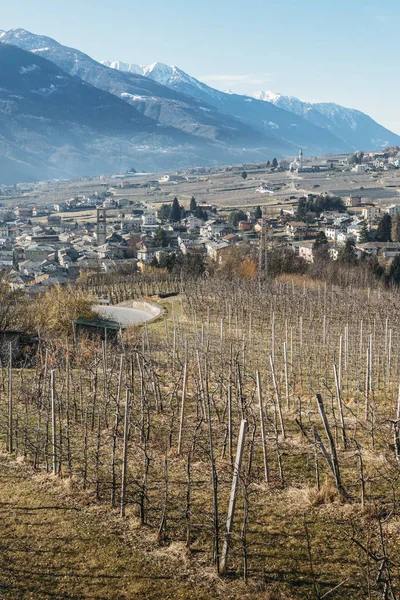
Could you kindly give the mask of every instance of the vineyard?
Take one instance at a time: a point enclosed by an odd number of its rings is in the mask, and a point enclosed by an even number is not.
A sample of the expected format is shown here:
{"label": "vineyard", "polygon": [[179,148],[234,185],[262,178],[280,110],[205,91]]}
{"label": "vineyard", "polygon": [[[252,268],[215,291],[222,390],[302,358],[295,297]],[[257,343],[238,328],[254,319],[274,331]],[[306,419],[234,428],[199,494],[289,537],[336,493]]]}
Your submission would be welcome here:
{"label": "vineyard", "polygon": [[154,547],[166,547],[178,541],[187,547],[193,567],[210,575],[211,597],[218,597],[220,584],[225,598],[243,597],[246,588],[251,597],[276,599],[297,598],[397,598],[400,587],[399,541],[400,411],[400,298],[396,290],[340,288],[302,278],[281,277],[271,284],[249,280],[227,281],[215,277],[184,282],[161,275],[147,279],[138,277],[108,284],[101,281],[86,281],[82,289],[98,297],[109,297],[114,302],[172,292],[177,295],[160,300],[166,310],[164,317],[148,326],[126,329],[116,341],[85,338],[40,338],[35,363],[15,366],[12,355],[2,362],[0,386],[0,432],[9,454],[20,456],[35,469],[67,479],[101,505],[139,529],[154,532]]}

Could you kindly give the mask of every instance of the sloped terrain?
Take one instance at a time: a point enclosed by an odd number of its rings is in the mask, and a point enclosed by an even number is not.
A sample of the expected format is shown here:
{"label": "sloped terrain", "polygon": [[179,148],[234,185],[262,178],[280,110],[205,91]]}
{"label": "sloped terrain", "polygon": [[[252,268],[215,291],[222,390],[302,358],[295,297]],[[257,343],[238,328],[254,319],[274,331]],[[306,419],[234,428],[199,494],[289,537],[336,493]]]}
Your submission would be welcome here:
{"label": "sloped terrain", "polygon": [[252,97],[271,103],[280,108],[293,113],[320,127],[327,129],[347,144],[354,150],[374,150],[400,144],[400,136],[388,130],[361,111],[344,107],[334,103],[314,103],[304,102],[295,97],[281,95],[270,92],[258,92]]}
{"label": "sloped terrain", "polygon": [[24,30],[18,29],[4,32],[0,40],[4,43],[12,44],[46,58],[71,75],[76,76],[94,86],[117,96],[135,107],[138,111],[165,126],[171,126],[204,139],[226,143],[232,146],[244,146],[252,148],[263,147],[279,154],[295,151],[290,141],[282,141],[278,136],[262,134],[229,114],[222,113],[211,106],[204,107],[202,103],[188,95],[182,94],[141,75],[111,69],[97,62],[78,50],[64,46],[48,37],[36,35]]}
{"label": "sloped terrain", "polygon": [[35,475],[32,471],[0,454],[0,510],[2,526],[0,564],[0,597],[4,600],[40,600],[47,598],[77,600],[95,599],[110,600],[162,598],[171,599],[204,599],[218,597],[198,581],[194,585],[194,577],[182,561],[185,551],[177,546],[175,552],[159,552],[149,536],[135,534],[127,524],[91,503],[88,496],[73,494],[70,488],[43,475]]}
{"label": "sloped terrain", "polygon": [[177,92],[188,95],[196,99],[225,113],[231,115],[264,134],[272,135],[303,147],[306,154],[325,153],[325,152],[336,153],[349,151],[347,144],[331,132],[317,123],[311,122],[302,115],[296,115],[291,111],[283,110],[271,103],[266,103],[252,97],[219,91],[195,79],[177,67],[170,67],[161,63],[156,63],[147,67],[141,68],[136,65],[128,65],[117,61],[112,63],[105,63],[115,70],[136,72],[140,69],[143,76],[154,82],[161,84]]}
{"label": "sloped terrain", "polygon": [[0,182],[5,183],[61,177],[67,178],[113,172],[128,169],[133,166],[139,170],[161,170],[185,167],[195,164],[214,164],[218,162],[240,161],[241,157],[256,160],[264,156],[262,149],[233,148],[229,145],[204,139],[171,127],[166,127],[139,112],[135,108],[114,95],[97,88],[83,81],[78,77],[69,75],[54,64],[40,56],[1,42],[0,47],[0,59],[2,66],[0,77]]}

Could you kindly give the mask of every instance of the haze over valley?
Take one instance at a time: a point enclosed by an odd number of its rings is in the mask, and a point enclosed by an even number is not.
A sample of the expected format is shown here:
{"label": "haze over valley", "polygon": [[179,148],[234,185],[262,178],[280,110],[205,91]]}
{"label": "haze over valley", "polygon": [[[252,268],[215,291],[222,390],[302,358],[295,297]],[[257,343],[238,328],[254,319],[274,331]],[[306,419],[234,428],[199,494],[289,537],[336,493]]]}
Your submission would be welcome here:
{"label": "haze over valley", "polygon": [[31,33],[21,28],[0,33],[2,65],[0,119],[2,123],[1,142],[0,174],[6,183],[60,177],[67,178],[120,171],[132,168],[143,171],[170,170],[193,166],[262,161],[297,155],[301,147],[306,156],[326,154],[349,153],[356,150],[374,150],[400,144],[400,137],[381,126],[363,113],[334,105],[308,105],[293,98],[255,94],[251,97],[219,91],[199,81],[177,68],[157,63],[145,68],[116,62],[102,64],[76,49],[66,47],[51,38]]}

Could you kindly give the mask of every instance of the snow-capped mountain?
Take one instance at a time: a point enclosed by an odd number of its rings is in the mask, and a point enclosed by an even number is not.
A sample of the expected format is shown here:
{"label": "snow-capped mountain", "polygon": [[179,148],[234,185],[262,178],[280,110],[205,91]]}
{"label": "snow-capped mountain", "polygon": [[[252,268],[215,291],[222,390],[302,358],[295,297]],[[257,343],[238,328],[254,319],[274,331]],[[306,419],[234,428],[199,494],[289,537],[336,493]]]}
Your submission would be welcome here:
{"label": "snow-capped mountain", "polygon": [[28,52],[0,42],[1,83],[0,92],[0,181],[4,183],[53,177],[70,177],[112,171],[118,168],[121,144],[124,146],[124,158],[130,166],[136,161],[137,147],[142,145],[144,140],[153,138],[155,143],[170,145],[171,131],[158,128],[155,123],[115,96],[91,86],[76,77],[72,77],[36,53]]}
{"label": "snow-capped mountain", "polygon": [[[294,116],[292,112],[284,110],[271,104],[266,103],[261,99],[235,94],[230,90],[224,92],[215,89],[189,75],[176,66],[170,66],[157,62],[150,65],[141,67],[141,74],[145,77],[176,91],[192,97],[204,103],[245,122],[262,133],[282,138],[304,148],[306,154],[350,152],[351,148],[344,142],[328,131],[325,126],[322,130],[319,126],[300,116]],[[118,69],[119,61],[112,62],[108,61],[104,63]],[[202,110],[209,110],[205,106]]]}
{"label": "snow-capped mountain", "polygon": [[[266,144],[267,140],[255,132],[256,138],[250,139],[249,130],[241,123],[242,131],[233,132],[231,143],[220,143],[193,135],[172,127],[167,127],[138,111],[136,107],[113,94],[93,86],[77,76],[70,75],[36,51],[29,52],[12,45],[0,43],[0,183],[14,183],[56,177],[69,178],[109,173],[134,167],[138,170],[159,171],[184,168],[195,165],[210,165],[264,160],[265,152],[254,146],[257,138]],[[248,135],[248,147],[238,146],[238,138],[242,143]],[[282,142],[273,140],[274,149]],[[117,72],[103,67],[110,74]]]}
{"label": "snow-capped mountain", "polygon": [[101,65],[102,64],[106,66],[123,72],[139,74],[142,75],[142,69],[143,68],[138,65],[131,63],[126,63],[119,61],[109,62],[111,61],[102,61]]}
{"label": "snow-capped mountain", "polygon": [[[297,146],[289,139],[283,139],[272,132],[261,132],[231,115],[190,96],[165,86],[150,78],[139,74],[110,68],[94,60],[79,50],[67,47],[48,37],[37,35],[22,29],[14,29],[5,33],[0,42],[11,44],[30,51],[51,61],[69,74],[80,78],[94,86],[111,93],[131,105],[138,111],[161,126],[173,128],[194,137],[199,147],[203,142],[219,144],[221,156],[233,156],[228,161],[242,162],[238,155],[241,151],[248,161],[252,155],[254,160],[259,160],[263,157],[290,155],[296,153]],[[219,152],[212,152],[214,162]]]}
{"label": "snow-capped mountain", "polygon": [[[223,92],[214,89],[194,78],[175,66],[170,66],[157,62],[146,67],[140,67],[142,75],[170,88],[197,98],[250,123],[262,131],[274,131],[302,146],[310,152],[315,142],[311,139],[303,139],[304,125],[294,121],[288,124],[280,113],[268,114],[259,106],[260,102],[268,103],[304,119],[315,126],[328,131],[342,142],[341,150],[339,150],[340,143],[334,144],[330,138],[331,148],[335,147],[336,152],[363,149],[367,150],[380,149],[388,145],[400,145],[400,137],[382,126],[362,112],[331,103],[312,104],[304,102],[293,96],[287,96],[270,91],[261,91],[249,96],[233,94],[230,90]],[[320,142],[320,150],[324,142]]]}
{"label": "snow-capped mountain", "polygon": [[[119,61],[109,62],[111,61],[103,61],[102,64],[114,69],[125,71],[129,71],[129,67],[137,70],[129,72],[135,72],[143,76],[171,89],[181,90],[182,86],[194,86],[208,94],[212,88],[192,77],[176,66],[169,66],[161,62],[157,62],[144,66],[133,65]],[[214,90],[216,96],[220,93],[216,90]]]}
{"label": "snow-capped mountain", "polygon": [[[276,94],[264,94],[254,97],[216,90],[178,68],[156,63],[143,67],[133,63],[112,62],[100,64],[77,49],[67,47],[48,37],[33,34],[23,29],[14,29],[7,32],[0,30],[0,178],[27,177],[24,173],[48,174],[61,176],[109,172],[119,165],[151,170],[181,168],[195,164],[204,165],[264,161],[298,154],[300,147],[309,155],[350,152],[354,149],[375,149],[387,144],[400,145],[400,137],[393,134],[362,113],[333,105],[313,105]],[[46,78],[41,75],[42,70],[53,73]],[[23,50],[24,56],[18,54],[18,48]]]}
{"label": "snow-capped mountain", "polygon": [[302,117],[317,126],[328,129],[354,149],[363,149],[368,150],[384,148],[389,145],[399,145],[400,137],[379,124],[366,114],[354,109],[350,109],[334,103],[309,103],[292,96],[286,96],[269,91],[260,91],[251,96],[257,99],[271,103],[278,107]]}
{"label": "snow-capped mountain", "polygon": [[276,103],[276,102],[281,96],[281,94],[277,94],[273,92],[269,91],[260,91],[253,94],[252,97],[259,100],[271,102]]}

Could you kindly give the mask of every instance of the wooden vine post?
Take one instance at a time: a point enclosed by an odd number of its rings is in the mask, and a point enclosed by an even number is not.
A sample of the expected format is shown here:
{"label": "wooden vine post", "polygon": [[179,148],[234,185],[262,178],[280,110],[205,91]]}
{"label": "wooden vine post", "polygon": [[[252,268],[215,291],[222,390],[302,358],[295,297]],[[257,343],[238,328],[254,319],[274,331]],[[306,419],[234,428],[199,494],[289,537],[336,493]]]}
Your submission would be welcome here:
{"label": "wooden vine post", "polygon": [[10,342],[9,347],[9,376],[8,385],[9,389],[8,390],[9,394],[8,405],[8,450],[11,454],[13,451],[13,400],[12,377],[12,342]]}
{"label": "wooden vine post", "polygon": [[51,412],[52,434],[52,469],[53,475],[57,475],[57,455],[56,440],[57,436],[56,425],[56,417],[55,394],[55,371],[56,370],[52,369],[50,374],[51,378]]}
{"label": "wooden vine post", "polygon": [[232,531],[233,523],[239,479],[240,472],[242,461],[246,435],[248,423],[244,418],[241,422],[237,450],[235,461],[233,477],[226,524],[225,538],[221,554],[220,569],[220,573],[226,573],[228,564],[228,556]]}
{"label": "wooden vine post", "polygon": [[123,517],[125,516],[126,502],[126,487],[127,465],[128,444],[129,436],[129,430],[130,410],[129,397],[130,399],[129,389],[127,389],[126,392],[124,427],[123,452],[122,474],[121,481],[121,495],[120,516]]}

